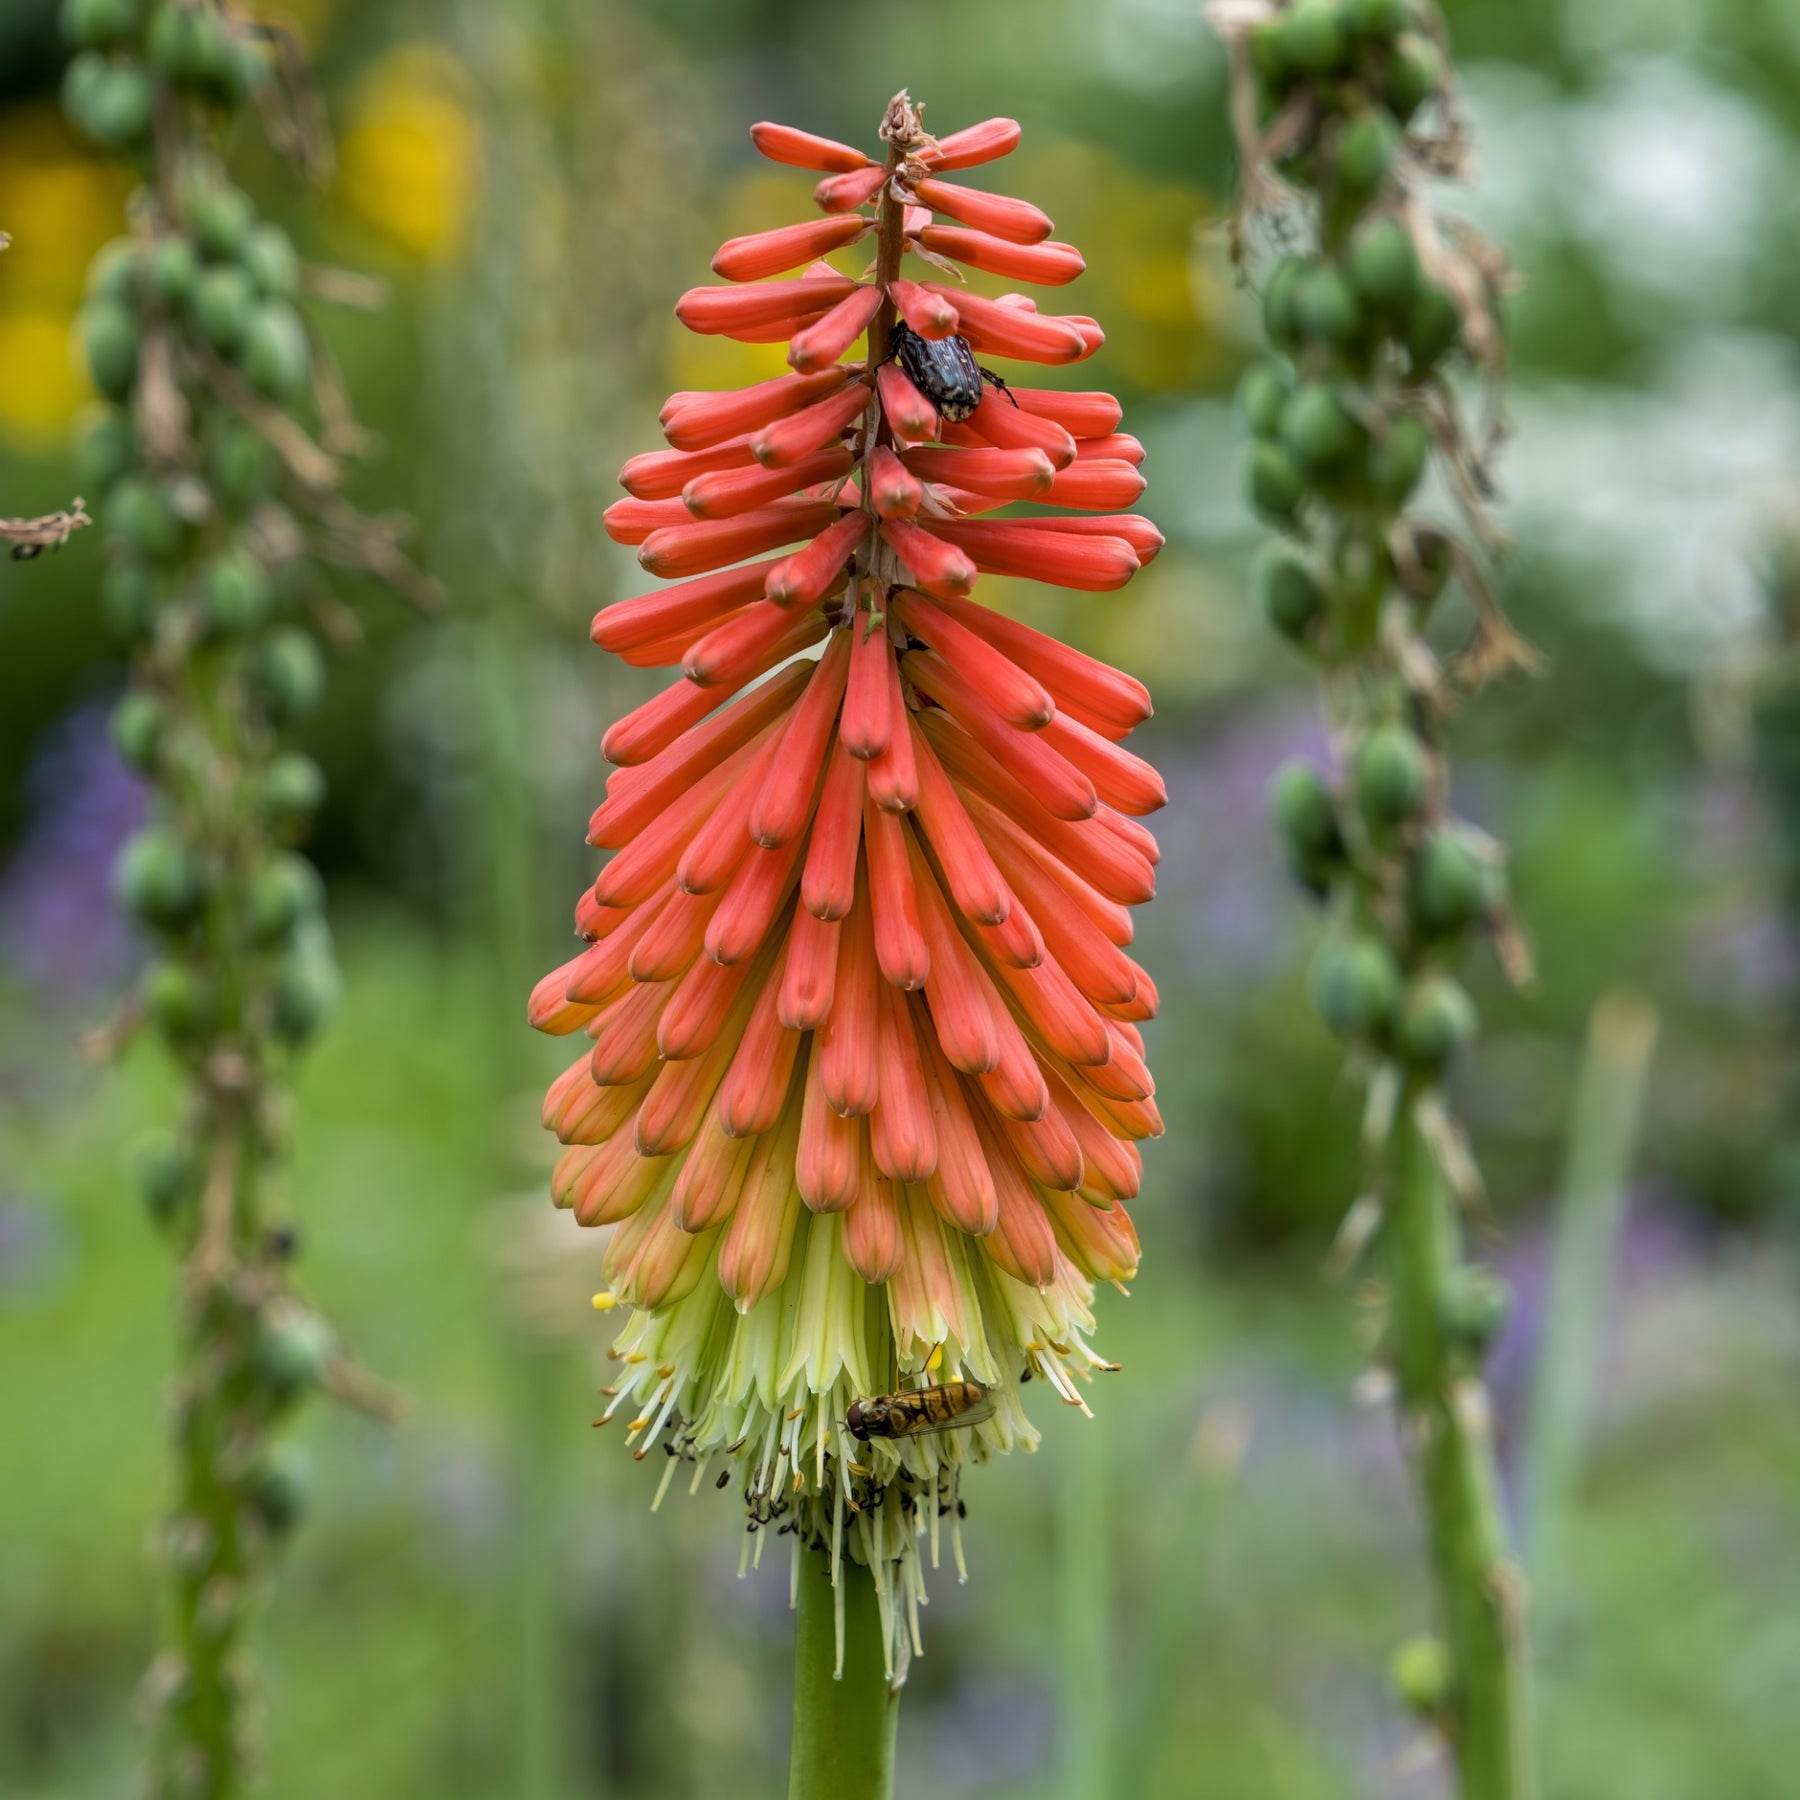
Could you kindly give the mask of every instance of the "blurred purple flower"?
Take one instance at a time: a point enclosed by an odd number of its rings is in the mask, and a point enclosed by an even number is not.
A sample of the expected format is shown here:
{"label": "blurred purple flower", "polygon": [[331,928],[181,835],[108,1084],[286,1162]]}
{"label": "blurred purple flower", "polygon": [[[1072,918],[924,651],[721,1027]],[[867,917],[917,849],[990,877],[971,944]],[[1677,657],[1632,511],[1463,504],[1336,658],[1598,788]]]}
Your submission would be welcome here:
{"label": "blurred purple flower", "polygon": [[147,790],[112,751],[105,705],[87,704],[66,714],[44,733],[26,777],[28,822],[0,878],[0,970],[68,1007],[96,990],[116,985],[132,957],[132,937],[111,903],[110,873],[118,848],[146,817]]}

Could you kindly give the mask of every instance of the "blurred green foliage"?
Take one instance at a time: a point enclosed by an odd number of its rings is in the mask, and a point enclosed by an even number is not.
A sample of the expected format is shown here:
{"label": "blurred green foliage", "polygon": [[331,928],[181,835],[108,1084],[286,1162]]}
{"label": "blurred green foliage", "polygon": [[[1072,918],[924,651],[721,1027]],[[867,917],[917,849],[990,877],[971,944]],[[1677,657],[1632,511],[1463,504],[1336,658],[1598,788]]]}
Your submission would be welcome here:
{"label": "blurred green foliage", "polygon": [[[671,329],[668,309],[724,236],[804,213],[806,178],[755,163],[743,127],[766,115],[860,142],[903,82],[941,127],[1011,112],[1027,137],[995,182],[1042,203],[1089,258],[1079,295],[1110,333],[1086,380],[1121,392],[1170,549],[1120,596],[993,595],[1150,679],[1161,703],[1145,749],[1170,775],[1161,897],[1141,933],[1164,1003],[1150,1040],[1168,1121],[1139,1213],[1147,1271],[1130,1301],[1103,1296],[1101,1345],[1124,1360],[1092,1423],[1054,1418],[1041,1456],[985,1471],[972,1497],[970,1585],[938,1573],[929,1648],[908,1689],[901,1756],[919,1790],[1006,1800],[1052,1783],[1064,1714],[1052,1558],[1066,1458],[1100,1456],[1114,1593],[1107,1623],[1112,1792],[1227,1800],[1441,1793],[1382,1686],[1387,1652],[1422,1619],[1425,1595],[1387,1416],[1351,1401],[1364,1350],[1353,1292],[1319,1271],[1354,1184],[1354,1115],[1302,993],[1310,909],[1281,873],[1262,794],[1273,768],[1318,741],[1305,685],[1257,616],[1231,391],[1256,331],[1212,224],[1230,187],[1220,56],[1192,5],[965,0],[867,12],[773,0],[535,0],[523,6],[296,5],[340,131],[340,177],[283,218],[310,259],[379,268],[394,290],[384,311],[333,310],[329,343],[382,450],[358,497],[410,510],[451,606],[435,621],[355,593],[367,640],[341,657],[309,745],[332,783],[320,836],[344,951],[346,1009],[301,1082],[291,1188],[310,1280],[361,1356],[411,1398],[392,1437],[343,1415],[309,1423],[321,1479],[267,1628],[272,1800],[331,1793],[556,1799],[778,1793],[786,1729],[785,1566],[738,1584],[735,1511],[712,1493],[647,1513],[654,1476],[584,1424],[608,1333],[585,1306],[599,1256],[545,1201],[535,1093],[555,1057],[523,1029],[523,993],[564,944],[603,721],[654,685],[585,645],[586,616],[642,579],[597,528],[622,456],[648,446],[670,387],[748,378]],[[1785,1794],[1800,1748],[1789,1692],[1800,1648],[1800,1409],[1793,1404],[1792,1099],[1800,1048],[1791,810],[1768,809],[1750,721],[1771,676],[1762,553],[1800,459],[1791,297],[1800,285],[1800,37],[1782,0],[1530,0],[1449,7],[1479,139],[1473,210],[1528,276],[1513,304],[1516,430],[1497,467],[1516,544],[1505,592],[1550,669],[1499,694],[1458,733],[1459,806],[1506,837],[1541,980],[1520,996],[1477,982],[1487,1037],[1459,1082],[1522,1303],[1501,1357],[1500,1400],[1509,1454],[1580,1034],[1598,993],[1633,986],[1666,1021],[1646,1140],[1544,1683],[1550,1800]],[[119,664],[100,623],[96,534],[0,573],[0,1644],[0,1792],[37,1800],[129,1790],[132,1686],[152,1638],[144,1530],[164,1498],[162,1410],[170,1299],[126,1161],[169,1097],[151,1054],[91,1067],[73,1040],[105,1017],[133,954],[107,922],[106,872],[133,790],[95,745]],[[92,249],[117,230],[123,188],[61,133],[52,4],[18,0],[0,28],[0,511],[44,511],[75,493],[62,344]]]}

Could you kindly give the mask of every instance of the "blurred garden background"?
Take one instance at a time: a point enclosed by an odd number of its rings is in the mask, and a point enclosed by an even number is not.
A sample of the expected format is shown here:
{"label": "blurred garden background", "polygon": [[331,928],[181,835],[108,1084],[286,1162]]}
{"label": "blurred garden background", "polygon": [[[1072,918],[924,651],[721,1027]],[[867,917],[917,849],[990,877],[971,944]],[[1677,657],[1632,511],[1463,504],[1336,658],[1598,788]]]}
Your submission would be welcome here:
{"label": "blurred garden background", "polygon": [[[663,395],[778,372],[780,351],[687,336],[670,311],[722,238],[794,218],[809,178],[756,160],[745,128],[769,116],[862,144],[903,84],[939,131],[1005,113],[1026,127],[1006,185],[1046,208],[1090,264],[1072,299],[1109,332],[1088,378],[1121,394],[1170,548],[1125,594],[1033,599],[990,577],[982,591],[1147,679],[1159,704],[1144,749],[1170,777],[1160,896],[1139,931],[1164,1007],[1148,1034],[1169,1133],[1147,1155],[1143,1273],[1130,1299],[1102,1296],[1100,1345],[1126,1366],[1097,1393],[1098,1418],[1048,1417],[1044,1447],[971,1483],[968,1586],[940,1571],[901,1726],[909,1788],[944,1798],[1427,1799],[1445,1788],[1384,1685],[1389,1651],[1428,1618],[1408,1488],[1386,1410],[1367,1404],[1358,1290],[1325,1267],[1356,1182],[1353,1094],[1302,993],[1316,919],[1282,874],[1262,795],[1277,763],[1320,742],[1309,677],[1258,616],[1231,390],[1257,336],[1216,227],[1232,185],[1221,52],[1192,0],[938,0],[865,10],[790,0],[298,0],[284,9],[313,54],[339,138],[336,172],[311,194],[253,158],[240,174],[315,260],[378,272],[390,303],[324,314],[374,447],[357,497],[408,511],[446,603],[431,617],[369,587],[309,744],[333,782],[319,836],[345,975],[343,1010],[300,1077],[289,1195],[312,1291],[409,1407],[397,1431],[321,1407],[307,1418],[317,1497],[265,1623],[270,1800],[659,1800],[781,1792],[789,1692],[786,1554],[741,1582],[735,1497],[650,1502],[656,1474],[586,1427],[610,1329],[589,1310],[600,1250],[547,1202],[537,1099],[559,1056],[523,1023],[530,982],[565,954],[603,723],[657,685],[586,644],[590,614],[647,582],[598,526],[624,455],[654,446]],[[1793,1794],[1800,1750],[1800,1298],[1800,13],[1783,0],[1450,0],[1480,171],[1462,206],[1513,254],[1514,437],[1503,462],[1507,602],[1549,669],[1492,697],[1459,733],[1459,809],[1505,836],[1541,979],[1518,996],[1481,970],[1486,1040],[1457,1083],[1492,1189],[1483,1242],[1518,1294],[1494,1376],[1510,1493],[1543,1495],[1532,1535],[1549,1800],[1749,1800]],[[110,906],[109,864],[145,804],[104,728],[123,670],[98,606],[99,532],[37,563],[0,563],[0,1793],[49,1800],[131,1792],[134,1688],[155,1636],[148,1526],[163,1503],[170,1269],[129,1181],[130,1149],[172,1091],[150,1046],[105,1065],[80,1046],[112,1013],[140,954]],[[61,123],[55,0],[4,0],[0,35],[0,512],[47,512],[80,490],[70,446],[89,396],[68,338],[91,254],[120,228],[125,182]],[[1551,1383],[1578,1411],[1535,1409],[1563,1189],[1591,1192],[1629,1125],[1616,1067],[1655,1021],[1656,1056],[1618,1232],[1567,1231]]]}

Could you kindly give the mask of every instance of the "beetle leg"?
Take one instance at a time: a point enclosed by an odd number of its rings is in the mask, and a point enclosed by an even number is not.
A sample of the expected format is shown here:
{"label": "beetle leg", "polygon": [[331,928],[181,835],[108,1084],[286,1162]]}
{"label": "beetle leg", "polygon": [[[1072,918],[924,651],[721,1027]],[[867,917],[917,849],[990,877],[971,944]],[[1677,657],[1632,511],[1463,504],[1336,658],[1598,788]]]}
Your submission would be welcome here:
{"label": "beetle leg", "polygon": [[1003,394],[1017,410],[1019,404],[1011,392],[1005,379],[987,368],[978,366],[980,375],[984,381],[992,385]]}

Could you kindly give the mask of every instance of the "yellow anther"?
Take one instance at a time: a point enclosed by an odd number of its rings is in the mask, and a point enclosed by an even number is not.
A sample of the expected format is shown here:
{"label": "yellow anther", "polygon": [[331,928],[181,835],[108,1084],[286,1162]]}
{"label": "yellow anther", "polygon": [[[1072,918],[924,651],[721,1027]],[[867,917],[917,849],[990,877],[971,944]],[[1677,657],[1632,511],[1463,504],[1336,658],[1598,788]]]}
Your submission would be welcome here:
{"label": "yellow anther", "polygon": [[592,1295],[592,1304],[595,1311],[605,1312],[613,1310],[619,1304],[616,1295],[608,1289]]}

